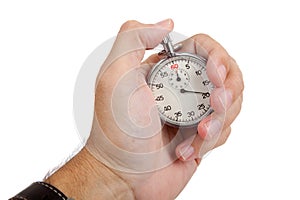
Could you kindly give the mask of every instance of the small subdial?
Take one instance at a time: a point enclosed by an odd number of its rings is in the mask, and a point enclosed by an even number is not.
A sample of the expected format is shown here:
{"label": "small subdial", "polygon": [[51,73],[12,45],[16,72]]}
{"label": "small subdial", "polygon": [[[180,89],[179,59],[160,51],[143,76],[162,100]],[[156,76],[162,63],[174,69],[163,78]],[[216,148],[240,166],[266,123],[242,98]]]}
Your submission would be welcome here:
{"label": "small subdial", "polygon": [[188,74],[185,70],[181,69],[175,69],[177,70],[172,70],[169,75],[169,83],[173,88],[178,89],[182,89],[186,87],[189,83],[190,82],[190,78]]}

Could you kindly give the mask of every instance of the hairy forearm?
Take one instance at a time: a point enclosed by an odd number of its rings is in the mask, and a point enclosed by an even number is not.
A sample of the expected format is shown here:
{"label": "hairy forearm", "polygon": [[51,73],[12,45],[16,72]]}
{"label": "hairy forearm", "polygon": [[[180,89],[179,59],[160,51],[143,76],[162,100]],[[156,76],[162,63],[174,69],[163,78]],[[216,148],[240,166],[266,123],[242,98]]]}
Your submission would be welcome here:
{"label": "hairy forearm", "polygon": [[61,190],[67,196],[76,200],[85,199],[134,199],[132,191],[129,185],[121,178],[115,173],[97,160],[84,148],[80,152],[60,169],[51,176],[44,181],[49,183]]}

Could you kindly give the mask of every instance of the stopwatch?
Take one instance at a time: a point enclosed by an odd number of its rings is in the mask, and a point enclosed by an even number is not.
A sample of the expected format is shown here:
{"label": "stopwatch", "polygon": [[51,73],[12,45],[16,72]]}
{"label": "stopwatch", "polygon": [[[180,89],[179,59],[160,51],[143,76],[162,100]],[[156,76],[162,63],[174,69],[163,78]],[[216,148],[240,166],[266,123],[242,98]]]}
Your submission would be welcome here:
{"label": "stopwatch", "polygon": [[206,71],[206,66],[207,60],[203,57],[190,53],[183,53],[175,52],[180,46],[173,45],[169,35],[167,35],[161,43],[165,49],[160,54],[165,56],[158,62],[154,65],[148,76],[147,83],[153,94],[161,120],[167,124],[176,127],[194,127],[203,119],[213,112],[213,110],[210,105],[210,96],[214,86],[208,78]]}

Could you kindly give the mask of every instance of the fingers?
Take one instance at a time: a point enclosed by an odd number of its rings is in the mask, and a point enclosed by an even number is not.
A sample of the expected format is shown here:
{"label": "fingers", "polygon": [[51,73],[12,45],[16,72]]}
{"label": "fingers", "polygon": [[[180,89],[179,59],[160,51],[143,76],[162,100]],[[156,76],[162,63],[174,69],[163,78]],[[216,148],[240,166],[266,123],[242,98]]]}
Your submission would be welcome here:
{"label": "fingers", "polygon": [[231,125],[240,112],[243,98],[243,93],[244,86],[242,74],[236,62],[226,51],[221,45],[207,35],[199,34],[183,42],[183,49],[180,50],[195,53],[206,58],[207,58],[207,74],[210,80],[215,86],[210,99],[214,113],[199,123],[198,128],[198,134],[189,138],[179,145],[176,150],[177,156],[182,160],[190,160],[199,157],[201,158],[204,154],[216,147],[222,145],[227,139],[231,131]]}
{"label": "fingers", "polygon": [[206,35],[197,35],[192,38],[194,41],[194,51],[198,54],[205,54],[205,52],[208,57],[207,66],[207,73],[210,80],[216,87],[213,91],[211,95],[211,106],[215,111],[211,118],[204,120],[200,123],[198,127],[198,131],[199,135],[203,137],[207,136],[211,137],[218,134],[223,129],[228,127],[236,117],[240,111],[242,102],[242,94],[244,87],[243,81],[242,74],[237,64],[221,45],[208,36]]}
{"label": "fingers", "polygon": [[232,64],[227,68],[229,71],[224,82],[224,87],[215,88],[211,96],[211,105],[215,112],[209,117],[205,119],[199,123],[198,128],[198,135],[203,139],[207,140],[211,140],[218,137],[223,138],[222,134],[232,123],[238,115],[241,109],[243,98],[242,92],[244,87],[241,73],[236,64]]}

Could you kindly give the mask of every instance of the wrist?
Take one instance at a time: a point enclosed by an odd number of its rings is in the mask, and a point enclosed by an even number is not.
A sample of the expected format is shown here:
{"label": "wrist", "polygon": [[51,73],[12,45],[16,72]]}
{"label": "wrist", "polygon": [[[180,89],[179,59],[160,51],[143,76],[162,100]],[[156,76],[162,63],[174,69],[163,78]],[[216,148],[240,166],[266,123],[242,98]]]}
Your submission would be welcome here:
{"label": "wrist", "polygon": [[92,156],[86,148],[83,148],[79,153],[55,173],[44,181],[56,187],[60,190],[67,196],[71,198],[78,199],[134,199],[134,195],[130,186],[127,182],[107,167]]}

